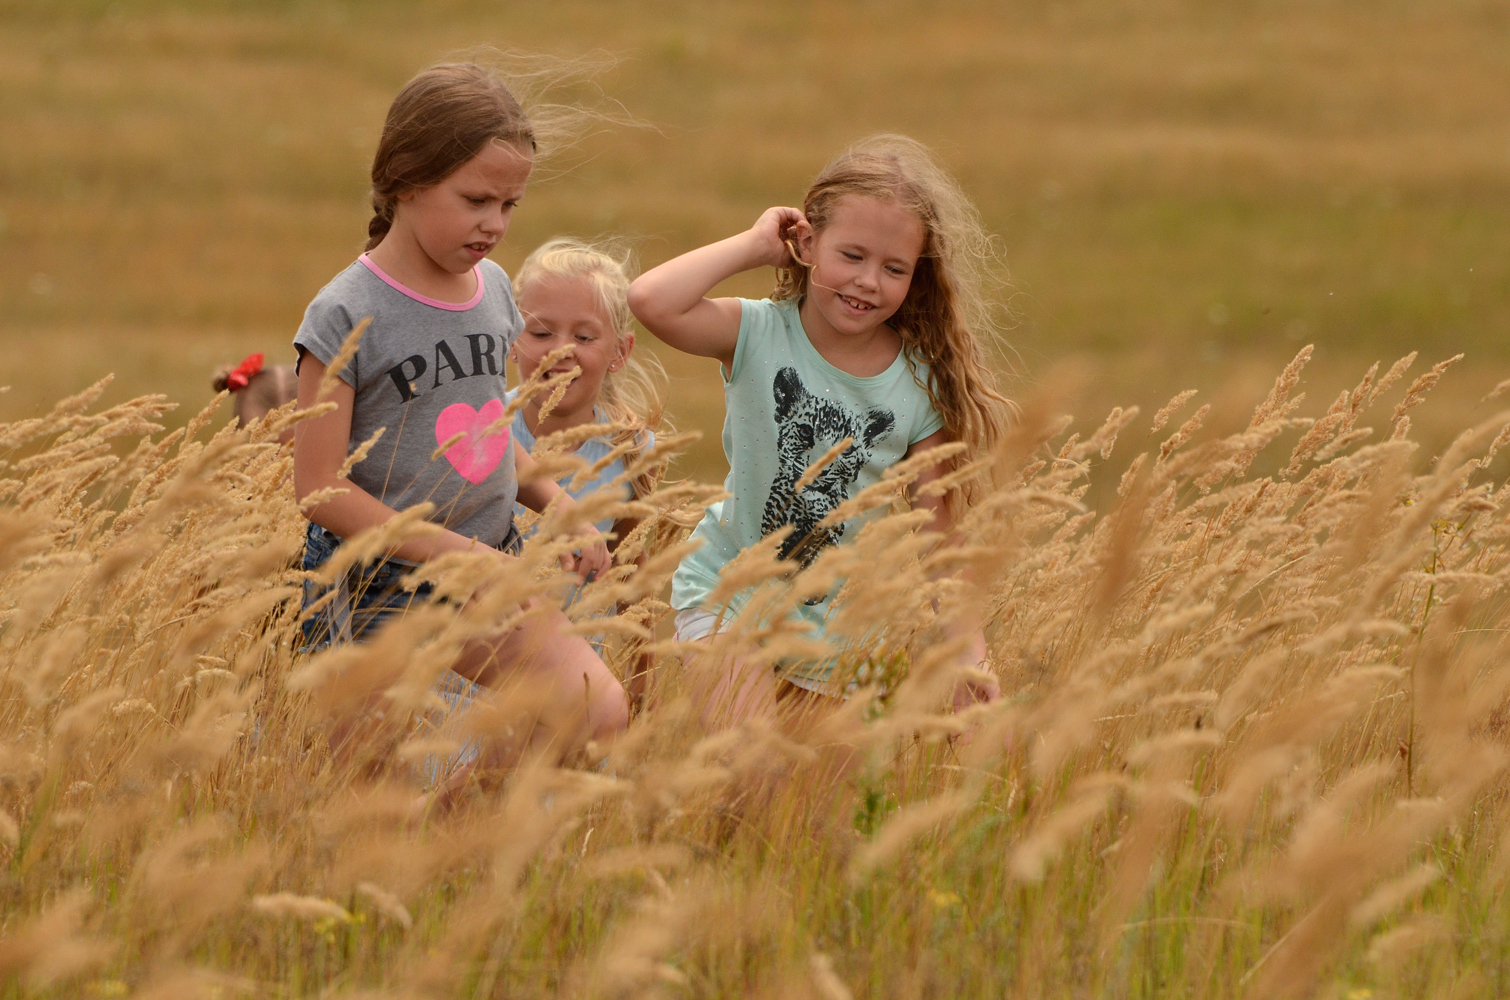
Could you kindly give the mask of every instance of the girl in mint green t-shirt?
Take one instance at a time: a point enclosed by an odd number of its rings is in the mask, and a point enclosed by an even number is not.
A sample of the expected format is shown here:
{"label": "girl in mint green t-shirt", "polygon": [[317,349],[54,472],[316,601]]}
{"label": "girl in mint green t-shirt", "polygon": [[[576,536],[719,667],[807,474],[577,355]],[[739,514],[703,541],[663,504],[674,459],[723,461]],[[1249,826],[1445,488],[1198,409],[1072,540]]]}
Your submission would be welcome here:
{"label": "girl in mint green t-shirt", "polygon": [[[860,519],[822,528],[823,517],[905,457],[951,441],[966,443],[960,463],[987,451],[1004,429],[1009,404],[996,390],[979,340],[991,330],[978,264],[988,241],[968,200],[922,145],[901,136],[877,136],[840,155],[815,180],[801,209],[769,208],[750,230],[670,260],[634,281],[629,304],[646,328],[675,349],[720,360],[728,406],[722,441],[730,466],[726,500],[711,506],[692,536],[704,543],[681,563],[672,584],[679,638],[704,639],[737,607],[707,605],[722,568],[742,550],[790,525],[779,554],[807,566],[824,547],[852,538]],[[783,682],[819,694],[833,694],[832,662],[790,665],[779,681],[767,672],[731,664],[711,706],[736,720],[769,711]],[[770,299],[706,298],[716,283],[761,265],[778,268],[778,285]],[[935,530],[947,530],[958,510],[973,499],[968,484],[942,497],[915,495],[914,504],[933,510]],[[853,442],[800,492],[794,488],[805,469],[847,437]],[[821,631],[828,597],[802,608],[803,616]],[[949,470],[941,465],[915,480],[914,491]],[[994,690],[971,690],[970,697],[994,697]],[[976,660],[984,656],[984,641],[976,634]]]}

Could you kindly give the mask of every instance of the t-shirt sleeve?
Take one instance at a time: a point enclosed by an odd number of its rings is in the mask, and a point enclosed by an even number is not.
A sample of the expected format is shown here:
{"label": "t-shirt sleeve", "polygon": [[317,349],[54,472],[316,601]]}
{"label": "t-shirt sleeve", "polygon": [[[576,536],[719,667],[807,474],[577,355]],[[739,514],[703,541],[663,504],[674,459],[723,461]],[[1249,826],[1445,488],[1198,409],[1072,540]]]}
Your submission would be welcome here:
{"label": "t-shirt sleeve", "polygon": [[920,420],[908,444],[914,444],[932,435],[944,427],[944,422],[941,416],[930,406],[920,416]]}
{"label": "t-shirt sleeve", "polygon": [[732,382],[737,379],[743,368],[744,360],[752,349],[748,346],[753,336],[758,336],[762,326],[768,323],[771,310],[774,305],[769,299],[753,300],[740,298],[739,301],[741,309],[741,317],[732,364],[725,381]]}
{"label": "t-shirt sleeve", "polygon": [[909,445],[915,444],[937,432],[944,427],[944,420],[932,405],[931,400],[925,389],[918,385],[917,390],[921,400],[914,423],[913,431],[909,439]]}
{"label": "t-shirt sleeve", "polygon": [[505,303],[504,307],[506,328],[500,331],[503,342],[503,351],[505,355],[522,333],[525,325],[522,315],[517,306],[510,277],[502,268],[492,261],[486,261],[484,273],[484,281],[497,282],[504,292]]}
{"label": "t-shirt sleeve", "polygon": [[[356,324],[346,306],[318,295],[308,308],[294,339],[294,346],[303,348],[325,365],[329,365]],[[360,350],[339,374],[340,378],[354,388],[358,387],[358,362],[361,355]]]}

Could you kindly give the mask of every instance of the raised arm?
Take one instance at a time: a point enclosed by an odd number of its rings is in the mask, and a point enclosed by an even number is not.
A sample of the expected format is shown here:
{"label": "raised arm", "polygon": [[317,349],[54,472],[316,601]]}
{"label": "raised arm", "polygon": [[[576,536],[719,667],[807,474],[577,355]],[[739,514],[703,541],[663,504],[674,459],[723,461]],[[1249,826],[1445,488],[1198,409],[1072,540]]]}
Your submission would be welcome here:
{"label": "raised arm", "polygon": [[707,293],[718,283],[738,273],[763,266],[781,267],[791,263],[784,239],[790,229],[806,222],[798,209],[776,206],[767,210],[749,230],[682,255],[644,273],[629,288],[629,307],[646,328],[666,344],[689,354],[718,359],[726,369],[731,368],[740,325],[740,308],[736,299],[707,299]]}

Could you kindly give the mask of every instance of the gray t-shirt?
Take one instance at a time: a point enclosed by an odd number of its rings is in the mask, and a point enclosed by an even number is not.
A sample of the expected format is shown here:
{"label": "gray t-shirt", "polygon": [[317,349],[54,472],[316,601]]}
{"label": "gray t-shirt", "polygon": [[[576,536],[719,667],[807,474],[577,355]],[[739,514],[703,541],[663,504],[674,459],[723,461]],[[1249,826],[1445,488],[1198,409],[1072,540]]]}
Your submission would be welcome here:
{"label": "gray t-shirt", "polygon": [[488,259],[476,267],[477,293],[469,303],[446,303],[420,295],[386,275],[364,255],[322,289],[309,306],[293,342],[328,366],[357,322],[372,317],[355,356],[340,377],[355,389],[349,447],[353,450],[380,428],[387,428],[368,456],[353,469],[349,480],[398,511],[429,500],[436,508],[430,520],[493,547],[504,541],[511,528],[517,487],[510,428],[504,420],[505,355],[524,327],[506,273]]}

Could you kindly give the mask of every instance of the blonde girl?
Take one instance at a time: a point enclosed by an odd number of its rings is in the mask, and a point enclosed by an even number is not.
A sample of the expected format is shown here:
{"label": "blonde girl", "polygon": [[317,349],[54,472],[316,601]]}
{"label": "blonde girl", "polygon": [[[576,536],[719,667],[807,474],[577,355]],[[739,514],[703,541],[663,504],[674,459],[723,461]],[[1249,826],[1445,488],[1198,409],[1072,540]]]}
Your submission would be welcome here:
{"label": "blonde girl", "polygon": [[[581,442],[574,451],[595,474],[588,476],[569,475],[559,482],[576,499],[616,489],[626,501],[649,495],[665,468],[659,462],[626,483],[625,475],[655,443],[655,433],[664,423],[664,405],[660,388],[666,376],[655,358],[634,356],[635,335],[628,303],[630,256],[628,249],[610,242],[595,243],[563,237],[550,240],[531,253],[518,270],[515,288],[526,327],[509,352],[524,380],[535,376],[547,357],[557,354],[550,373],[579,372],[548,412],[541,411],[550,393],[532,395],[515,414],[512,430],[516,440],[533,453],[539,439],[585,427],[598,426],[612,428]],[[595,525],[609,538],[610,552],[639,525],[636,519],[605,517]],[[631,697],[637,702],[643,699],[647,662],[638,659],[629,679]]]}
{"label": "blonde girl", "polygon": [[[590,464],[604,463],[590,479],[568,489],[575,477],[568,477],[560,484],[577,498],[593,494],[619,480],[655,442],[655,432],[664,422],[664,404],[659,386],[666,376],[655,358],[634,356],[635,338],[628,302],[630,253],[620,246],[561,237],[549,241],[531,253],[518,270],[515,287],[526,329],[509,351],[524,380],[534,376],[547,356],[566,347],[570,351],[554,361],[550,373],[581,370],[547,414],[541,411],[549,393],[536,394],[516,413],[512,432],[532,452],[537,438],[589,425],[611,426],[605,434],[588,438],[574,451]],[[655,466],[623,486],[626,500],[646,496],[653,488],[664,466]],[[636,526],[634,521],[608,519],[598,522],[599,531],[613,533],[610,551]]]}
{"label": "blonde girl", "polygon": [[[372,167],[372,209],[367,250],[314,298],[296,337],[299,406],[316,405],[323,376],[352,328],[371,317],[357,353],[341,370],[332,395],[335,411],[299,425],[293,451],[298,497],[338,494],[309,508],[304,568],[319,567],[345,538],[382,524],[406,507],[429,502],[441,533],[406,540],[376,564],[359,567],[342,586],[350,599],[305,623],[311,645],[334,638],[364,638],[415,600],[429,596],[428,586],[408,592],[398,582],[417,564],[448,552],[484,552],[511,560],[519,538],[512,517],[516,498],[537,512],[550,503],[573,504],[554,483],[529,481],[533,462],[501,421],[505,408],[505,355],[524,327],[506,273],[487,258],[504,237],[533,167],[536,140],[530,121],[509,89],[489,71],[473,64],[451,64],[423,71],[404,87],[389,110]],[[584,737],[605,738],[627,725],[627,706],[622,688],[584,639],[574,635],[558,610],[538,609],[516,628],[470,645],[452,669],[467,680],[491,687],[510,675],[540,686],[566,715],[586,716],[577,732],[547,734],[561,750]],[[609,556],[600,535],[587,527],[574,568],[584,577],[607,568]],[[338,476],[350,453],[381,428],[385,432],[345,480]]]}
{"label": "blonde girl", "polygon": [[[629,305],[647,329],[674,348],[720,361],[728,409],[723,438],[730,469],[725,486],[731,498],[711,506],[692,536],[704,544],[682,562],[672,583],[679,638],[691,641],[709,636],[733,609],[707,606],[721,569],[742,550],[779,529],[792,528],[779,553],[804,566],[824,547],[854,537],[859,519],[821,528],[822,517],[904,458],[948,442],[966,443],[962,462],[986,453],[1004,432],[1010,404],[996,389],[983,346],[995,332],[983,286],[990,245],[970,202],[924,146],[902,136],[876,136],[843,153],[818,175],[801,208],[769,208],[749,230],[670,260],[634,281]],[[832,662],[790,665],[781,676],[728,664],[711,705],[735,719],[768,712],[789,685],[812,693],[831,694]],[[777,268],[777,286],[768,300],[706,297],[715,284],[762,265]],[[978,487],[966,484],[939,498],[915,494],[914,503],[933,512],[933,528],[945,532]],[[811,463],[848,437],[854,442],[800,492],[793,488]],[[830,598],[822,598],[801,612],[820,633]],[[938,466],[918,479],[914,491],[948,471]],[[977,660],[985,653],[978,629],[973,641]],[[994,698],[995,691],[974,689],[965,695]]]}

